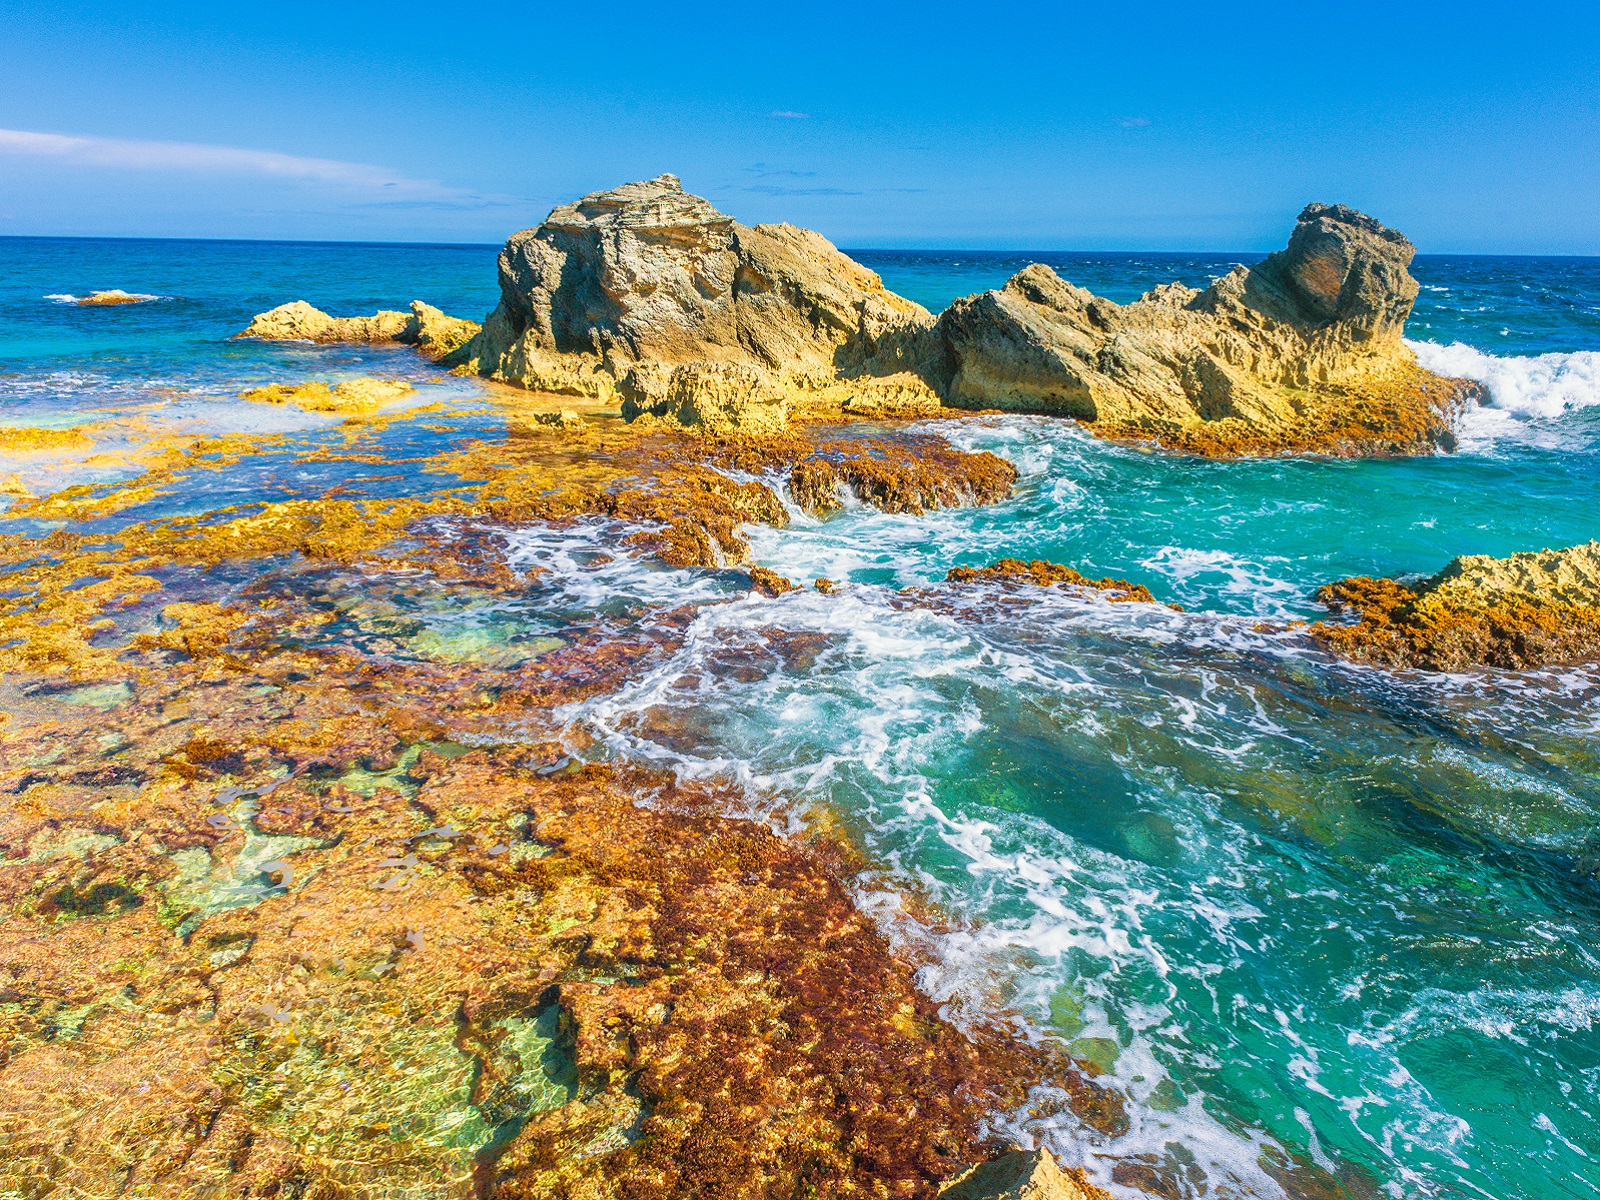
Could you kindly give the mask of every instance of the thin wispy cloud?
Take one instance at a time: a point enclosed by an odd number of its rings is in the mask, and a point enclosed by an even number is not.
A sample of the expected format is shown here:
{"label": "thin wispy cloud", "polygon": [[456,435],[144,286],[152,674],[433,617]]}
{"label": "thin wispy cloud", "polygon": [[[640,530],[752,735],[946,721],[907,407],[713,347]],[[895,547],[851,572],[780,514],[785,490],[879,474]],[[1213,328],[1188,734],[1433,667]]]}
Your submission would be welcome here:
{"label": "thin wispy cloud", "polygon": [[283,181],[324,186],[356,193],[369,202],[472,208],[518,203],[510,197],[482,194],[408,176],[380,166],[243,148],[197,143],[135,140],[0,129],[0,158],[19,157],[49,160],[72,166],[129,171],[267,177]]}
{"label": "thin wispy cloud", "polygon": [[1150,118],[1143,116],[1129,116],[1120,118],[1119,123],[1121,127],[1131,129],[1149,127],[1152,123]]}
{"label": "thin wispy cloud", "polygon": [[763,163],[757,163],[743,169],[746,174],[750,174],[760,178],[802,178],[815,177],[818,172],[787,169],[773,168]]}
{"label": "thin wispy cloud", "polygon": [[774,110],[767,115],[772,118],[792,120],[799,120],[810,119],[811,114],[792,110]]}
{"label": "thin wispy cloud", "polygon": [[777,196],[851,196],[864,194],[861,191],[831,187],[790,187],[778,185],[751,185],[741,189],[747,192]]}

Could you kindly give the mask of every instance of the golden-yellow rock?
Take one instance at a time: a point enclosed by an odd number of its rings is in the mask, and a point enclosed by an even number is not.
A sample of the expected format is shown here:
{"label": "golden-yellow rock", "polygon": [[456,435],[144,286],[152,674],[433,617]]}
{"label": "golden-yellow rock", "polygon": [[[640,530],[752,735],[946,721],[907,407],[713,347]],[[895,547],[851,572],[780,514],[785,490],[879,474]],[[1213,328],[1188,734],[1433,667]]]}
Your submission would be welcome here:
{"label": "golden-yellow rock", "polygon": [[300,299],[257,315],[237,337],[270,340],[293,340],[326,343],[375,343],[394,342],[416,347],[424,356],[438,361],[456,352],[478,332],[477,323],[449,316],[420,300],[411,302],[409,314],[386,309],[371,316],[336,318]]}
{"label": "golden-yellow rock", "polygon": [[409,382],[362,377],[332,384],[316,381],[295,385],[272,384],[240,393],[240,398],[254,402],[278,405],[293,404],[309,411],[344,414],[361,414],[375,412],[383,406],[415,393],[415,388]]}
{"label": "golden-yellow rock", "polygon": [[1041,1149],[1032,1151],[1014,1150],[992,1161],[975,1166],[941,1187],[938,1193],[939,1200],[1110,1200],[1109,1193],[1087,1181],[1080,1172],[1062,1172],[1049,1151]]}

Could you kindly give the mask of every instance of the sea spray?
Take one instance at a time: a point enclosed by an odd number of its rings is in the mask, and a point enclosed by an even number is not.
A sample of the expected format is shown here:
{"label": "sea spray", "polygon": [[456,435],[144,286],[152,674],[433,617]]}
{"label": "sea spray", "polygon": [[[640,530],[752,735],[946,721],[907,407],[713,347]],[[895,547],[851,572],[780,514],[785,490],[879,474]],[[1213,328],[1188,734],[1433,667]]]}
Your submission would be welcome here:
{"label": "sea spray", "polygon": [[1485,384],[1495,407],[1525,418],[1555,418],[1573,410],[1600,404],[1600,352],[1584,350],[1567,353],[1549,353],[1533,356],[1496,356],[1459,342],[1445,345],[1429,342],[1407,340],[1422,366],[1441,375],[1469,378]]}

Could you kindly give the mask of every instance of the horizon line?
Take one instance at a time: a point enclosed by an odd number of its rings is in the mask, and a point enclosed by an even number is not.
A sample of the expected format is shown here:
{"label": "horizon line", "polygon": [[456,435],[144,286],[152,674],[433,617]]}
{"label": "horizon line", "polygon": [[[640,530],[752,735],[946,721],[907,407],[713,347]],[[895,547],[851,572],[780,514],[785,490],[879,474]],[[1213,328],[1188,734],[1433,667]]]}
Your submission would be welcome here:
{"label": "horizon line", "polygon": [[[472,248],[499,249],[503,242],[372,239],[267,238],[138,235],[30,234],[0,233],[0,241],[42,240],[61,241],[205,243],[261,245],[350,246],[421,248]],[[1142,248],[1074,249],[1018,246],[1012,247],[835,246],[840,252],[974,254],[1139,254],[1202,255],[1224,257],[1266,256],[1275,251],[1204,249],[1164,249]],[[1416,257],[1539,259],[1600,259],[1600,254],[1431,251],[1417,250]]]}

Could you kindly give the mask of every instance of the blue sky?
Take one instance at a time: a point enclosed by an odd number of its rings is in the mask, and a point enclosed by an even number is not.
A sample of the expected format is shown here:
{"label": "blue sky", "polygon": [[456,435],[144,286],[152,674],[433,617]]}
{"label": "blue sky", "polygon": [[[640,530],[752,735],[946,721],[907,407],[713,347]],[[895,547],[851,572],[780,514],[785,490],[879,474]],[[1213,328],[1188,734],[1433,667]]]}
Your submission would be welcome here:
{"label": "blue sky", "polygon": [[78,4],[7,0],[0,47],[0,233],[497,242],[583,192],[668,170],[745,222],[788,220],[818,229],[843,246],[1261,250],[1276,247],[1306,200],[1343,201],[1375,214],[1431,252],[1600,253],[1600,5],[1150,3],[1135,5],[576,4],[174,3]]}

